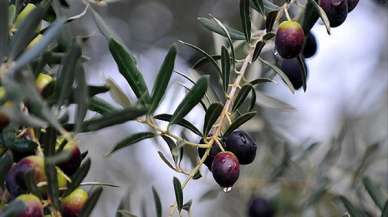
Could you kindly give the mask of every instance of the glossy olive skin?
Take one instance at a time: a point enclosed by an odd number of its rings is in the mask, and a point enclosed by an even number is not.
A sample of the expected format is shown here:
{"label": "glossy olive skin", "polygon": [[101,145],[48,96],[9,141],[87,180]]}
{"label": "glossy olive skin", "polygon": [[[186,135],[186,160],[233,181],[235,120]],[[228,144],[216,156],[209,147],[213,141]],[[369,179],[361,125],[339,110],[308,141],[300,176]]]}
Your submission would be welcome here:
{"label": "glossy olive skin", "polygon": [[[221,150],[217,143],[213,144],[209,154],[204,163],[209,169],[211,169],[212,163],[215,157]],[[202,148],[198,148],[198,154],[200,158],[202,158],[206,151],[206,149]],[[204,139],[201,139],[200,142],[200,144],[205,144]],[[225,145],[221,140],[221,144],[225,147]]]}
{"label": "glossy olive skin", "polygon": [[272,204],[267,200],[263,198],[259,197],[257,197],[250,201],[248,209],[248,213],[249,217],[272,217],[275,215],[275,211]]}
{"label": "glossy olive skin", "polygon": [[318,46],[317,43],[316,39],[313,33],[309,33],[306,37],[303,50],[303,57],[306,58],[310,58],[316,54]]}
{"label": "glossy olive skin", "polygon": [[334,28],[339,26],[345,22],[348,12],[348,5],[347,0],[320,0],[320,5],[327,15],[328,18],[330,23],[330,26]]}
{"label": "glossy olive skin", "polygon": [[58,166],[66,175],[70,176],[74,174],[79,167],[81,163],[82,159],[80,150],[77,145],[68,143],[70,144],[66,144],[63,150],[66,151],[70,152],[70,158],[67,160],[58,164]]}
{"label": "glossy olive skin", "polygon": [[17,217],[43,217],[44,215],[43,210],[43,206],[39,198],[31,194],[24,194],[19,196],[14,200],[17,200],[23,202],[25,206],[25,208],[21,214],[17,215]]}
{"label": "glossy olive skin", "polygon": [[[44,168],[44,161],[43,157],[39,156],[29,156],[22,159],[11,167],[7,174],[5,178],[5,182],[7,189],[10,194],[12,198],[14,198],[19,195],[27,192],[27,187],[25,181],[25,177],[27,172],[31,171],[34,178],[35,183],[45,182],[47,179]],[[61,188],[67,186],[67,181],[64,176],[63,172],[57,168],[57,172],[58,186]],[[42,192],[47,192],[47,185],[41,188]]]}
{"label": "glossy olive skin", "polygon": [[349,13],[356,7],[359,2],[359,0],[347,0],[348,6],[348,13]]}
{"label": "glossy olive skin", "polygon": [[84,190],[80,188],[78,188],[71,193],[62,200],[62,213],[64,217],[78,217],[80,214],[84,206],[88,199],[88,193]]}
{"label": "glossy olive skin", "polygon": [[280,56],[287,59],[296,57],[300,53],[301,53],[304,43],[304,33],[303,29],[299,23],[294,21],[283,21],[279,26],[276,34],[275,43],[276,50],[277,50]]}
{"label": "glossy olive skin", "polygon": [[5,180],[6,186],[8,191],[13,198],[20,194],[26,193],[27,189],[25,182],[24,176],[28,171],[32,170],[33,175],[37,183],[45,181],[44,168],[43,158],[36,156],[31,156],[24,158],[17,163],[13,165],[6,175]]}
{"label": "glossy olive skin", "polygon": [[281,66],[282,71],[285,73],[291,82],[295,90],[299,90],[303,85],[302,74],[302,70],[298,60],[295,58],[293,59],[283,59]]}
{"label": "glossy olive skin", "polygon": [[253,139],[253,138],[249,136],[246,132],[239,130],[237,130],[233,132],[225,139],[226,150],[234,153],[238,159],[240,164],[249,164],[253,162],[256,156],[257,146],[257,145]]}
{"label": "glossy olive skin", "polygon": [[232,187],[237,180],[239,176],[240,170],[240,165],[237,157],[231,152],[226,151],[228,152],[221,152],[216,155],[212,164],[212,169],[213,177],[218,184],[222,187],[225,188]]}

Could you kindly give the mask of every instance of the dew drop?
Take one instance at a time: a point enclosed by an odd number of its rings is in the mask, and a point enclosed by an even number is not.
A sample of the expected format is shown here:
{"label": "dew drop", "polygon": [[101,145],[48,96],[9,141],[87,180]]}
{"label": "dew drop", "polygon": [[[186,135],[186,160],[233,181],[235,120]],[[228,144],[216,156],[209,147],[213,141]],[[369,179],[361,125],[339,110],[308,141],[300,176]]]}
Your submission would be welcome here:
{"label": "dew drop", "polygon": [[226,193],[230,192],[232,189],[232,187],[226,187],[228,188],[224,188],[223,191]]}

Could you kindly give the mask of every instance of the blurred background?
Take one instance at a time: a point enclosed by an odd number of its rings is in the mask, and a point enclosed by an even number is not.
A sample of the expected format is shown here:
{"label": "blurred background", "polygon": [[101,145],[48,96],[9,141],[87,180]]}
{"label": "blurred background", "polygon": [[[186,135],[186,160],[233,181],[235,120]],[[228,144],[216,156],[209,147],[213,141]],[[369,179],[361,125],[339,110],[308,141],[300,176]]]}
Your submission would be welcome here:
{"label": "blurred background", "polygon": [[[388,42],[388,12],[386,1],[362,0],[354,11],[349,14],[345,23],[332,31],[330,37],[321,23],[317,23],[312,31],[318,40],[318,53],[307,61],[309,72],[307,92],[299,91],[292,95],[280,80],[260,87],[260,91],[285,102],[296,109],[291,110],[262,105],[259,109],[260,115],[243,127],[257,140],[259,148],[255,162],[242,168],[240,179],[230,193],[224,193],[214,181],[206,167],[201,168],[203,179],[191,181],[184,193],[184,201],[193,200],[192,216],[211,217],[247,217],[247,203],[254,196],[259,195],[275,201],[278,208],[278,216],[343,216],[344,209],[330,199],[333,194],[345,194],[358,206],[368,212],[370,216],[377,216],[379,211],[365,191],[360,180],[363,175],[367,175],[382,185],[383,189],[388,190]],[[151,85],[168,48],[179,39],[194,44],[211,53],[219,52],[220,37],[205,30],[198,24],[197,17],[211,14],[232,26],[241,29],[237,0],[197,0],[193,1],[165,0],[121,0],[96,9],[138,59],[139,68],[145,73],[147,84]],[[119,185],[121,188],[106,188],[93,216],[100,217],[116,216],[116,211],[120,204],[134,214],[143,217],[155,217],[151,186],[155,187],[161,196],[164,214],[167,215],[168,206],[175,201],[172,180],[173,176],[185,179],[171,170],[160,159],[156,151],[167,152],[168,146],[161,141],[148,140],[120,151],[109,157],[104,157],[118,141],[135,132],[143,130],[138,124],[126,124],[92,133],[79,136],[81,149],[88,149],[93,162],[88,181],[97,181]],[[108,49],[106,39],[99,33],[90,12],[71,28],[89,37],[83,52],[91,60],[86,64],[89,82],[102,85],[106,79],[113,79],[129,96],[134,96],[120,75]],[[186,91],[178,83],[185,82],[177,75],[159,112],[171,113]],[[199,56],[192,50],[179,46],[176,70],[192,76],[191,64]],[[189,114],[188,119],[198,126],[202,124],[203,116],[199,110]],[[79,1],[73,0],[71,9],[65,12],[71,15],[79,13],[85,8]],[[194,141],[200,140],[191,134],[186,136]],[[113,101],[111,96],[107,94],[104,99]],[[188,160],[186,167],[191,168]],[[253,65],[250,70],[257,69]]]}

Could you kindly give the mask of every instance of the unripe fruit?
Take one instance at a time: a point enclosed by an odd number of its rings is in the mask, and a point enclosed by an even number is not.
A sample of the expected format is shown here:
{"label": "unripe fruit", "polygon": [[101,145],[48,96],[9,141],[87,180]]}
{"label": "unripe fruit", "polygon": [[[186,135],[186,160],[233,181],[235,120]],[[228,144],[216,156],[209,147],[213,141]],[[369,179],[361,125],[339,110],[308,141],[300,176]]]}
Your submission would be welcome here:
{"label": "unripe fruit", "polygon": [[348,13],[350,13],[357,5],[359,1],[360,0],[347,0],[348,6]]}
{"label": "unripe fruit", "polygon": [[[20,25],[28,16],[33,10],[37,8],[34,4],[28,3],[30,4],[27,4],[24,8],[18,15],[15,20],[14,28],[15,26],[16,30]],[[40,28],[41,27],[37,28],[40,29]]]}
{"label": "unripe fruit", "polygon": [[285,73],[291,82],[295,90],[296,90],[300,89],[303,85],[302,74],[302,69],[300,65],[298,60],[295,58],[293,59],[283,59],[281,66],[282,71]]}
{"label": "unripe fruit", "polygon": [[337,27],[341,25],[346,19],[348,11],[348,7],[347,0],[320,0],[320,5],[327,15],[331,27]]}
{"label": "unripe fruit", "polygon": [[62,200],[62,213],[64,217],[78,217],[88,198],[88,193],[82,189],[78,188],[71,193]]}
{"label": "unripe fruit", "polygon": [[76,144],[68,143],[64,146],[63,152],[64,151],[70,152],[70,158],[64,161],[59,164],[58,165],[65,174],[69,176],[73,175],[79,167],[81,163],[81,154],[80,150]]}
{"label": "unripe fruit", "polygon": [[[2,112],[0,112],[0,131],[7,126],[8,126],[9,122],[9,119],[7,115]],[[4,87],[0,87],[0,99],[4,98],[6,95],[6,93]],[[2,106],[6,106],[6,102],[5,104]]]}
{"label": "unripe fruit", "polygon": [[314,56],[317,51],[317,42],[315,37],[313,33],[309,33],[306,38],[305,41],[303,51],[303,57],[305,58],[309,58],[313,56]]}
{"label": "unripe fruit", "polygon": [[[216,143],[215,142],[212,146],[212,147],[209,154],[204,162],[205,165],[210,169],[211,169],[212,163],[214,159],[214,158],[221,150],[218,144]],[[206,149],[202,148],[198,148],[198,154],[200,158],[202,158],[206,151]],[[205,143],[203,139],[201,139],[200,144],[204,144]],[[225,144],[221,141],[220,141],[223,146],[224,148],[225,146]]]}
{"label": "unripe fruit", "polygon": [[42,34],[38,34],[28,45],[26,49],[27,50],[28,50],[34,47],[35,46],[43,39],[43,35]]}
{"label": "unripe fruit", "polygon": [[255,160],[256,154],[257,146],[255,142],[248,134],[243,131],[239,130],[237,130],[233,132],[226,138],[225,142],[226,146],[226,150],[230,151],[234,153],[238,159],[240,164],[249,164]]}
{"label": "unripe fruit", "polygon": [[284,58],[293,58],[297,56],[302,50],[304,42],[304,33],[303,29],[298,22],[292,21],[283,21],[279,26],[276,34],[275,43],[276,48],[280,56]]}
{"label": "unripe fruit", "polygon": [[17,215],[17,217],[43,217],[44,215],[43,210],[43,206],[39,198],[31,194],[24,194],[19,196],[14,200],[22,201],[26,207],[22,214]]}
{"label": "unripe fruit", "polygon": [[249,207],[248,214],[249,212],[249,217],[273,217],[275,213],[275,211],[271,203],[267,200],[259,197],[254,199],[249,203]]}
{"label": "unripe fruit", "polygon": [[212,170],[213,176],[216,182],[222,187],[227,188],[232,187],[237,180],[239,176],[239,174],[240,168],[238,159],[232,152],[226,151],[228,152],[221,152],[216,155],[212,164]]}

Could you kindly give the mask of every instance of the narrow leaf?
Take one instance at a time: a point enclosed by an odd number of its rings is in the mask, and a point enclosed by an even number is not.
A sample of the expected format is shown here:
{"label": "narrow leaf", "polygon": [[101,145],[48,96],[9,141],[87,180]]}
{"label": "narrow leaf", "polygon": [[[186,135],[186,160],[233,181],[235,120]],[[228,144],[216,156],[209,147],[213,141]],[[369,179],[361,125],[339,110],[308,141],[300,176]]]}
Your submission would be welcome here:
{"label": "narrow leaf", "polygon": [[331,33],[330,28],[330,23],[328,18],[325,12],[324,11],[319,5],[316,1],[317,0],[309,0],[309,2],[317,12],[324,24],[326,28],[327,32],[330,36]]}
{"label": "narrow leaf", "polygon": [[67,189],[64,193],[63,196],[66,196],[73,192],[76,188],[78,188],[81,183],[87,175],[89,171],[91,166],[91,162],[90,158],[87,158],[81,165],[74,174],[71,178],[71,182],[68,184]]}
{"label": "narrow leaf", "polygon": [[178,106],[175,111],[170,121],[170,125],[178,123],[199,103],[206,92],[208,84],[207,78],[202,76],[187,94],[183,100]]}
{"label": "narrow leaf", "polygon": [[56,82],[56,91],[59,95],[57,103],[58,107],[59,106],[63,105],[66,99],[68,99],[71,93],[72,88],[75,76],[76,66],[78,61],[81,56],[81,49],[79,45],[74,41],[70,48],[67,54],[64,58],[62,62],[62,66],[63,66],[59,75],[58,82]]}
{"label": "narrow leaf", "polygon": [[158,154],[162,161],[169,167],[173,170],[176,170],[174,167],[167,159],[163,154],[162,152],[158,151]]}
{"label": "narrow leaf", "polygon": [[257,8],[258,12],[262,14],[263,15],[265,15],[264,4],[262,0],[252,0],[253,5]]}
{"label": "narrow leaf", "polygon": [[131,107],[133,108],[128,108],[118,111],[113,112],[105,115],[99,118],[94,119],[83,122],[82,129],[84,132],[98,130],[103,128],[115,125],[124,123],[128,121],[133,120],[145,114],[146,114],[146,109],[138,107]]}
{"label": "narrow leaf", "polygon": [[[176,123],[176,124],[186,128],[190,130],[194,133],[200,136],[202,136],[201,130],[200,132],[191,122],[190,122],[185,119],[181,119],[181,120]],[[160,114],[153,117],[156,119],[161,120],[169,122],[171,122],[173,116],[168,114]]]}
{"label": "narrow leaf", "polygon": [[245,37],[248,42],[250,42],[251,36],[251,24],[249,6],[249,0],[240,0],[240,14],[242,25],[244,31]]}
{"label": "narrow leaf", "polygon": [[[223,30],[214,20],[203,17],[199,17],[198,20],[205,28],[211,31],[219,34],[225,37],[227,37],[227,35]],[[230,27],[226,26],[230,34],[231,39],[236,40],[245,40],[245,36],[244,33]]]}
{"label": "narrow leaf", "polygon": [[256,61],[265,45],[266,44],[265,41],[258,41],[255,46],[255,48],[252,58],[252,62]]}
{"label": "narrow leaf", "polygon": [[214,124],[217,120],[223,109],[223,107],[221,104],[217,103],[214,103],[210,105],[206,112],[204,123],[204,127],[203,129],[204,135],[208,135],[209,132]]}
{"label": "narrow leaf", "polygon": [[359,210],[354,207],[348,199],[343,196],[338,196],[338,198],[343,204],[349,213],[351,217],[364,217],[364,216]]}
{"label": "narrow leaf", "polygon": [[188,212],[190,211],[192,204],[192,200],[190,200],[184,204],[182,208]]}
{"label": "narrow leaf", "polygon": [[237,96],[233,105],[232,111],[236,111],[244,102],[246,99],[248,95],[251,90],[252,86],[248,84],[249,85],[244,85],[239,92]]}
{"label": "narrow leaf", "polygon": [[236,129],[251,119],[256,115],[256,111],[252,111],[254,112],[248,112],[244,114],[243,114],[235,119],[225,132],[224,135],[224,136],[228,136],[231,133]]}
{"label": "narrow leaf", "polygon": [[384,194],[383,191],[377,183],[376,183],[368,177],[363,177],[362,181],[365,188],[369,195],[372,199],[376,205],[380,210],[383,210],[384,208],[384,204],[387,199]]}
{"label": "narrow leaf", "polygon": [[102,115],[104,115],[118,110],[112,106],[112,105],[100,98],[94,97],[92,98],[91,98],[89,103],[88,105],[88,109],[92,111],[94,111]]}
{"label": "narrow leaf", "polygon": [[130,100],[129,98],[113,79],[108,78],[106,81],[106,87],[107,85],[110,89],[110,91],[109,93],[113,100],[124,108],[129,107],[132,105]]}
{"label": "narrow leaf", "polygon": [[34,9],[33,9],[23,21],[18,28],[18,29],[11,39],[11,44],[9,57],[11,60],[15,60],[18,55],[23,51],[34,37],[35,37],[36,33],[35,31],[42,20],[45,14],[46,9],[42,7],[38,7]]}
{"label": "narrow leaf", "polygon": [[216,67],[218,73],[221,77],[222,73],[221,70],[216,61],[214,58],[203,50],[196,46],[189,43],[184,42],[182,41],[178,41],[181,43],[189,47],[190,47],[195,50],[202,54],[204,56],[208,58],[214,67]]}
{"label": "narrow leaf", "polygon": [[284,81],[292,93],[296,92],[291,82],[287,76],[281,69],[276,66],[265,60],[260,57],[258,59],[263,63],[268,66],[280,76],[283,81]]}
{"label": "narrow leaf", "polygon": [[79,132],[80,129],[87,113],[89,101],[88,87],[86,81],[85,72],[83,67],[79,66],[75,77],[76,87],[75,102],[77,106],[77,109],[75,119],[75,132]]}
{"label": "narrow leaf", "polygon": [[155,204],[156,216],[158,217],[162,217],[162,207],[159,195],[155,188],[153,186],[152,188],[153,196]]}
{"label": "narrow leaf", "polygon": [[177,207],[180,213],[181,209],[182,211],[183,205],[183,196],[182,187],[180,181],[175,177],[174,176],[173,180],[175,195],[176,197]]}
{"label": "narrow leaf", "polygon": [[61,31],[65,21],[64,19],[59,19],[50,25],[50,26],[39,43],[32,48],[22,54],[17,60],[14,65],[12,69],[13,71],[17,71],[34,60],[45,50],[48,45],[58,37]]}
{"label": "narrow leaf", "polygon": [[384,207],[382,211],[381,217],[388,217],[388,199],[385,203]]}
{"label": "narrow leaf", "polygon": [[268,12],[265,25],[266,27],[266,31],[268,32],[272,32],[272,30],[274,23],[275,23],[278,11],[273,11],[269,13]]}
{"label": "narrow leaf", "polygon": [[61,207],[59,198],[58,179],[57,170],[55,166],[55,165],[46,162],[45,160],[45,173],[47,178],[48,188],[48,194],[53,206],[58,210]]}
{"label": "narrow leaf", "polygon": [[167,55],[164,60],[157,77],[154,83],[154,85],[152,93],[152,102],[150,107],[150,111],[151,113],[156,109],[165,93],[171,77],[174,67],[176,55],[176,47],[174,46],[172,47],[171,47]]}
{"label": "narrow leaf", "polygon": [[303,86],[303,89],[306,93],[307,85],[307,69],[305,63],[304,57],[302,55],[298,55],[297,59],[299,64],[300,69],[301,68],[300,72],[301,70],[302,76],[301,74]]}
{"label": "narrow leaf", "polygon": [[81,211],[79,217],[89,217],[97,203],[100,196],[103,190],[103,188],[101,187],[97,187],[90,195],[88,200]]}
{"label": "narrow leaf", "polygon": [[225,93],[228,89],[229,85],[230,74],[231,70],[231,66],[229,53],[226,47],[222,46],[221,53],[221,61],[223,77],[223,84]]}
{"label": "narrow leaf", "polygon": [[109,155],[121,149],[129,146],[139,142],[145,139],[153,138],[155,135],[154,133],[150,132],[140,132],[142,133],[137,133],[130,136],[124,139],[118,143],[108,155]]}
{"label": "narrow leaf", "polygon": [[4,153],[0,158],[0,183],[4,183],[5,176],[6,176],[13,163],[13,159],[11,154],[9,153]]}
{"label": "narrow leaf", "polygon": [[148,98],[149,95],[147,87],[142,74],[138,69],[135,62],[133,57],[128,53],[124,46],[114,39],[111,38],[109,41],[109,48],[112,55],[118,67],[120,72],[127,81],[137,97],[140,99]]}
{"label": "narrow leaf", "polygon": [[9,0],[0,0],[0,65],[3,61],[4,56],[6,56],[8,52],[9,38]]}

